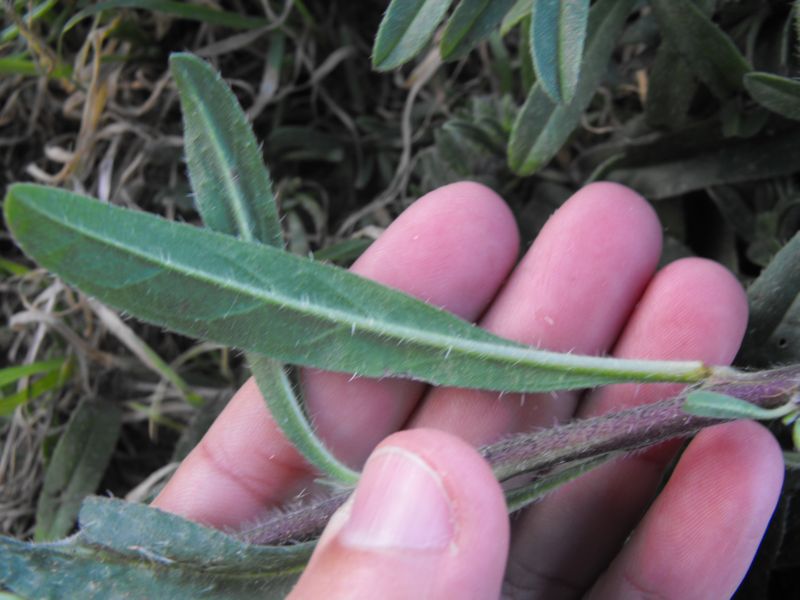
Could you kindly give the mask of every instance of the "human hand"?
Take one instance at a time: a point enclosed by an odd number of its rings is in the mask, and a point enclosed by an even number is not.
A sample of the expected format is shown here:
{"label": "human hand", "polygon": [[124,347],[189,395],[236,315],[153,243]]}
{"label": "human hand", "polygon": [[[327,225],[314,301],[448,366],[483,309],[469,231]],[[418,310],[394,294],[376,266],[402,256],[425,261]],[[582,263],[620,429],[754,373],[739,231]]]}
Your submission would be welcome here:
{"label": "human hand", "polygon": [[[470,446],[488,443],[503,435],[662,399],[680,390],[674,385],[616,385],[582,394],[514,395],[426,386],[413,381],[354,379],[346,375],[307,370],[302,373],[305,400],[320,435],[343,461],[359,467],[379,442],[354,496],[331,521],[292,597],[495,598],[501,594],[513,598],[570,598],[585,595],[600,598],[723,598],[731,595],[745,573],[777,500],[783,473],[780,450],[769,432],[753,422],[737,422],[706,429],[690,443],[666,486],[650,506],[665,467],[677,448],[672,442],[600,468],[567,485],[514,518],[511,537],[501,492],[488,467]],[[746,326],[747,302],[736,280],[718,264],[687,258],[655,272],[661,249],[661,228],[651,207],[634,193],[614,184],[593,184],[576,193],[549,221],[531,249],[515,268],[519,243],[513,218],[502,200],[481,185],[462,183],[435,190],[409,208],[353,266],[355,272],[443,307],[502,336],[557,351],[661,359],[697,359],[720,365],[733,360]],[[314,471],[282,436],[251,379],[242,387],[153,504],[214,527],[236,527],[287,501],[313,481]]]}

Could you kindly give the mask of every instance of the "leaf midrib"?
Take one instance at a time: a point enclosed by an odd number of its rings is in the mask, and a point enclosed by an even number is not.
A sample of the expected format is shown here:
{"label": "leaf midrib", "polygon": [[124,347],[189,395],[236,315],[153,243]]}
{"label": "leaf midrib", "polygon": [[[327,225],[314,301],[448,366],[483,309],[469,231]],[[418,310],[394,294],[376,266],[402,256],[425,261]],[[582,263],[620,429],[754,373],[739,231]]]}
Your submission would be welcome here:
{"label": "leaf midrib", "polygon": [[[199,280],[233,292],[241,293],[269,304],[292,308],[298,313],[312,316],[324,321],[332,322],[339,327],[352,327],[379,336],[386,336],[405,344],[410,340],[434,349],[441,349],[446,356],[457,347],[464,354],[507,361],[513,363],[526,363],[541,368],[546,368],[578,374],[583,373],[596,374],[598,370],[610,375],[621,375],[644,371],[649,378],[660,381],[659,376],[652,373],[661,365],[667,366],[670,372],[665,381],[694,381],[698,378],[691,374],[704,367],[699,361],[645,361],[564,354],[529,347],[498,337],[497,341],[485,342],[429,332],[370,317],[366,318],[316,304],[307,303],[273,292],[266,296],[261,289],[222,278],[216,278],[210,273],[196,269],[183,263],[164,259],[156,260],[150,254],[135,247],[118,243],[78,224],[60,220],[46,211],[38,210],[34,203],[27,204],[29,208],[38,212],[45,219],[67,229],[72,229],[87,238],[134,256],[149,264],[194,277]],[[265,253],[283,252],[272,248],[240,240],[235,242],[228,236],[205,231],[209,235],[218,235],[235,243],[243,243],[255,246]],[[192,228],[188,225],[171,223],[173,227]],[[304,261],[300,258],[288,255],[293,260]],[[492,333],[477,330],[488,335]]]}

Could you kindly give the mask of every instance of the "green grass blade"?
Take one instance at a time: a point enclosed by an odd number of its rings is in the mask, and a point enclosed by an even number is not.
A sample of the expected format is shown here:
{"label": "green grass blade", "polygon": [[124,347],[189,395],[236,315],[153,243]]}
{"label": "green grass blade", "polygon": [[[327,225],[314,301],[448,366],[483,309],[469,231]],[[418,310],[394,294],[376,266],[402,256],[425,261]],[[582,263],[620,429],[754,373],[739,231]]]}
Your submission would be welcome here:
{"label": "green grass blade", "polygon": [[743,76],[753,69],[727,35],[711,21],[695,3],[690,0],[653,0],[652,7],[660,23],[662,32],[684,57],[698,78],[705,83],[714,94],[721,98],[726,98],[742,90],[743,86]]}
{"label": "green grass blade", "polygon": [[253,133],[232,92],[211,67],[200,59],[188,54],[175,54],[170,57],[170,67],[177,84],[183,112],[185,145],[190,177],[196,204],[207,227],[219,232],[238,236],[244,239],[282,246],[283,239],[271,187],[271,181]]}
{"label": "green grass blade", "polygon": [[104,474],[119,436],[121,425],[121,412],[115,405],[108,403],[82,402],[71,415],[69,422],[54,449],[52,457],[45,473],[43,487],[38,500],[34,540],[39,541],[54,540],[66,536],[74,526],[82,501],[86,496],[95,492]]}
{"label": "green grass blade", "polygon": [[392,0],[381,22],[374,44],[372,62],[374,68],[378,70],[388,70],[398,67],[415,57],[430,40],[451,4],[451,0]]}
{"label": "green grass blade", "polygon": [[246,16],[233,12],[217,10],[197,3],[165,0],[106,0],[91,5],[79,11],[66,22],[61,33],[62,37],[78,23],[84,19],[106,10],[122,8],[130,8],[154,11],[189,20],[238,29],[253,29],[266,26],[271,23],[266,19]]}
{"label": "green grass blade", "polygon": [[275,249],[142,213],[116,207],[61,190],[30,184],[16,184],[10,187],[4,205],[6,221],[16,240],[30,256],[88,294],[147,321],[187,334],[251,351],[291,363],[371,377],[394,375],[411,377],[437,384],[511,391],[542,391],[579,388],[623,381],[697,381],[708,375],[709,369],[699,362],[642,361],[578,356],[539,350],[499,338],[446,312],[343,270]]}
{"label": "green grass blade", "polygon": [[14,276],[20,276],[25,275],[32,270],[28,267],[13,261],[0,257],[0,271],[4,271],[8,274]]}
{"label": "green grass blade", "polygon": [[[48,14],[53,7],[57,4],[57,0],[45,0],[34,7],[22,17],[23,22],[29,25]],[[0,31],[0,44],[6,43],[16,39],[19,34],[19,30],[17,25],[13,23]]]}
{"label": "green grass blade", "polygon": [[62,358],[58,358],[50,360],[37,362],[24,365],[7,367],[0,370],[0,387],[5,386],[22,378],[34,375],[59,371],[65,364],[68,359]]}
{"label": "green grass blade", "polygon": [[536,0],[533,4],[530,35],[532,58],[537,76],[545,91],[554,102],[565,104],[574,96],[579,79],[588,22],[589,0]]}
{"label": "green grass blade", "polygon": [[441,55],[444,60],[454,60],[464,57],[479,43],[490,35],[500,23],[516,0],[461,0],[447,24],[440,45]]}
{"label": "green grass blade", "polygon": [[800,82],[792,79],[765,72],[753,72],[744,76],[744,84],[751,97],[766,108],[789,119],[800,120]]}
{"label": "green grass blade", "polygon": [[72,375],[73,369],[71,361],[65,359],[59,368],[46,371],[43,372],[43,376],[38,379],[24,389],[13,394],[0,397],[0,417],[4,417],[10,415],[18,407],[44,394],[62,388]]}
{"label": "green grass blade", "polygon": [[508,159],[511,169],[521,175],[529,175],[541,168],[559,151],[579,123],[582,114],[591,101],[598,86],[604,76],[617,39],[634,4],[634,0],[600,0],[590,9],[583,66],[573,98],[568,104],[555,104],[539,81],[533,86],[525,103],[519,113],[512,129],[508,150]]}
{"label": "green grass blade", "polygon": [[[214,70],[202,60],[187,54],[175,54],[170,59],[171,70],[178,83],[178,91],[184,114],[185,146],[195,202],[206,226],[212,230],[279,248],[283,248],[283,237],[271,185],[271,180],[248,122],[233,93]],[[246,357],[266,404],[284,433],[308,461],[330,478],[345,485],[354,485],[359,475],[336,459],[315,435],[280,363],[270,358],[247,352]]]}

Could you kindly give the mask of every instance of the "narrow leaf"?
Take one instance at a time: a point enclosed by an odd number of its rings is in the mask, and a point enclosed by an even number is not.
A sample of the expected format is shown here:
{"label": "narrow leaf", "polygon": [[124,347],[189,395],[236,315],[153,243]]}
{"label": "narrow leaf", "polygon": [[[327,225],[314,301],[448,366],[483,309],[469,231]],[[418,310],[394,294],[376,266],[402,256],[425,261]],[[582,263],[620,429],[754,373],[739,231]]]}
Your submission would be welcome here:
{"label": "narrow leaf", "polygon": [[60,389],[68,381],[72,374],[73,370],[73,363],[68,360],[63,362],[59,369],[48,370],[39,378],[23,389],[15,393],[5,396],[0,397],[0,417],[10,415],[18,407],[48,392]]}
{"label": "narrow leaf", "polygon": [[71,416],[68,424],[53,451],[53,456],[45,473],[43,487],[38,500],[34,539],[38,541],[54,540],[66,536],[74,525],[81,504],[85,497],[95,492],[105,472],[118,438],[121,425],[121,412],[114,404],[83,401]]}
{"label": "narrow leaf", "polygon": [[336,459],[315,434],[295,394],[291,383],[281,364],[274,360],[254,354],[248,353],[248,364],[265,399],[271,414],[289,441],[293,443],[307,460],[334,481],[345,486],[355,486],[359,478],[359,474]]}
{"label": "narrow leaf", "polygon": [[63,358],[59,358],[50,360],[37,362],[24,365],[7,367],[0,370],[0,387],[5,386],[24,377],[40,374],[48,373],[60,370],[64,365],[67,359]]}
{"label": "narrow leaf", "polygon": [[19,244],[29,255],[90,295],[145,320],[191,335],[302,365],[372,377],[399,375],[446,385],[515,391],[539,391],[585,387],[621,381],[698,381],[709,373],[703,363],[626,360],[555,353],[528,347],[495,336],[444,311],[346,271],[267,247],[142,213],[108,205],[66,191],[29,184],[11,185],[4,204],[6,222]]}
{"label": "narrow leaf", "polygon": [[444,60],[452,60],[461,58],[467,54],[496,28],[516,0],[461,0],[446,26],[440,45],[441,55]]}
{"label": "narrow leaf", "polygon": [[697,390],[688,394],[683,407],[685,412],[697,416],[720,419],[746,419],[767,420],[779,418],[797,410],[797,406],[794,402],[790,402],[783,406],[772,409],[765,409],[741,399],[721,393],[704,390]]}
{"label": "narrow leaf", "polygon": [[381,22],[374,44],[372,63],[374,68],[380,70],[389,70],[400,66],[418,54],[430,40],[451,4],[451,0],[392,0]]}
{"label": "narrow leaf", "polygon": [[736,360],[751,366],[765,366],[779,362],[800,360],[800,300],[800,232],[797,232],[774,257],[748,289],[748,299],[750,310],[750,319],[740,355]]}
{"label": "narrow leaf", "polygon": [[253,133],[232,92],[215,71],[201,59],[188,54],[175,54],[170,57],[170,67],[177,84],[183,112],[185,144],[191,182],[197,204],[206,226],[216,231],[238,236],[246,240],[257,240],[282,247],[282,234],[272,193],[270,179]]}
{"label": "narrow leaf", "polygon": [[177,600],[203,598],[249,599],[255,597],[286,597],[313,550],[313,543],[279,547],[251,546],[223,533],[147,506],[102,498],[89,498],[83,505],[80,515],[81,532],[65,541],[35,545],[0,536],[0,581],[4,587],[24,597],[83,598],[91,599],[118,598],[169,598]]}
{"label": "narrow leaf", "polygon": [[512,8],[508,12],[503,19],[501,24],[500,31],[502,37],[506,35],[515,27],[531,14],[533,0],[517,0]]}
{"label": "narrow leaf", "polygon": [[636,0],[600,0],[590,9],[582,73],[571,101],[566,104],[555,104],[539,81],[533,86],[514,124],[509,142],[508,157],[510,168],[520,175],[530,175],[545,165],[561,148],[579,123],[582,114],[591,101],[598,86],[604,77],[617,39]]}
{"label": "narrow leaf", "polygon": [[756,72],[745,75],[744,84],[751,97],[766,108],[789,119],[800,120],[800,82],[795,80],[769,73],[761,72]]}
{"label": "narrow leaf", "polygon": [[238,29],[253,29],[270,25],[269,20],[261,18],[242,15],[235,12],[223,11],[193,2],[182,2],[167,0],[105,0],[91,5],[77,12],[65,24],[60,35],[63,36],[82,20],[103,11],[122,8],[130,8],[154,11],[189,20],[196,21]]}
{"label": "narrow leaf", "polygon": [[[212,230],[280,248],[284,247],[281,228],[271,186],[271,180],[244,114],[231,91],[211,67],[197,57],[185,55],[172,55],[170,61],[173,74],[178,80],[179,95],[184,109],[185,145],[196,204],[206,226]],[[340,462],[329,452],[315,435],[280,363],[267,357],[246,353],[247,360],[268,408],[288,438],[308,461],[333,480],[346,485],[354,485],[359,475]]]}
{"label": "narrow leaf", "polygon": [[578,82],[587,30],[590,0],[537,0],[533,3],[530,36],[532,57],[537,76],[544,90],[553,101],[566,104],[571,100],[575,92]]}
{"label": "narrow leaf", "polygon": [[661,25],[661,31],[684,57],[699,79],[709,86],[712,92],[720,98],[725,98],[741,90],[743,86],[743,78],[752,68],[727,35],[691,0],[653,0],[652,7]]}

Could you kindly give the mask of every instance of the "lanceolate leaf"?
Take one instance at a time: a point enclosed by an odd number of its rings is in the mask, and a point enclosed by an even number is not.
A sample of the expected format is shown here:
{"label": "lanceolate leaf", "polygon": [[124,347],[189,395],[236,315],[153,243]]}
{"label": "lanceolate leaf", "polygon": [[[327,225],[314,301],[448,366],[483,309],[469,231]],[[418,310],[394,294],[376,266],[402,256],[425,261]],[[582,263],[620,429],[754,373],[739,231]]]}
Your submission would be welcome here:
{"label": "lanceolate leaf", "polygon": [[699,79],[706,83],[715,95],[724,98],[741,90],[743,86],[743,78],[752,68],[727,35],[712,22],[692,0],[653,0],[652,5],[661,25],[662,32],[684,57]]}
{"label": "lanceolate leaf", "polygon": [[517,0],[512,8],[508,12],[502,20],[500,31],[503,37],[524,19],[530,15],[533,3],[534,0]]}
{"label": "lanceolate leaf", "polygon": [[492,32],[501,21],[516,0],[461,0],[446,26],[440,46],[442,58],[446,60],[461,58]]}
{"label": "lanceolate leaf", "polygon": [[288,593],[308,559],[313,548],[312,543],[280,547],[251,546],[220,532],[144,505],[103,498],[88,498],[80,512],[81,533],[65,541],[46,544],[32,544],[0,537],[0,581],[3,587],[25,597],[92,598],[169,598],[173,599],[283,597]]}
{"label": "lanceolate leaf", "polygon": [[[178,54],[170,57],[171,70],[179,83],[179,95],[184,109],[185,145],[196,204],[206,226],[212,230],[283,249],[283,240],[269,175],[244,114],[229,88],[209,65],[192,55]],[[281,364],[273,359],[247,352],[247,360],[270,411],[287,437],[308,460],[333,480],[349,485],[356,484],[358,474],[341,463],[329,452],[315,435],[304,413]]]}
{"label": "lanceolate leaf", "polygon": [[597,87],[604,77],[615,43],[634,4],[634,0],[600,0],[590,9],[582,73],[572,100],[566,104],[555,104],[548,95],[540,81],[534,85],[513,126],[508,150],[510,167],[520,175],[529,175],[541,168],[560,150],[578,124],[583,112],[591,101]]}
{"label": "lanceolate leaf", "polygon": [[538,79],[541,81],[544,91],[557,103],[568,103],[573,96],[578,82],[583,54],[589,10],[589,0],[536,0],[533,4],[531,26],[531,46],[532,57]]}
{"label": "lanceolate leaf", "polygon": [[271,182],[253,133],[233,94],[217,73],[199,58],[186,54],[175,54],[170,57],[171,71],[177,83],[184,117],[185,148],[195,200],[207,226],[214,230],[238,236],[246,240],[257,240],[282,247],[283,240],[271,188]]}
{"label": "lanceolate leaf", "polygon": [[760,104],[768,109],[785,117],[796,120],[800,120],[800,82],[795,80],[769,73],[759,72],[746,74],[744,81],[745,86],[750,95]]}
{"label": "lanceolate leaf", "polygon": [[87,495],[95,493],[105,471],[118,438],[121,424],[121,412],[113,403],[84,401],[74,411],[53,452],[52,459],[46,470],[42,491],[39,496],[36,517],[35,540],[41,541],[58,539],[68,534],[74,525],[82,501]]}
{"label": "lanceolate leaf", "polygon": [[542,351],[501,339],[446,312],[338,268],[325,265],[272,248],[141,213],[103,204],[65,191],[28,184],[11,185],[5,201],[6,222],[23,249],[43,265],[91,295],[143,319],[188,334],[273,357],[286,362],[373,377],[388,375],[407,376],[439,384],[511,391],[539,391],[584,387],[620,381],[696,381],[708,374],[708,368],[697,362],[655,362],[583,357]]}
{"label": "lanceolate leaf", "polygon": [[797,233],[774,257],[748,289],[748,297],[751,316],[741,353],[736,362],[750,366],[765,366],[779,362],[800,360],[800,329],[798,325],[800,312],[800,239],[800,233]]}
{"label": "lanceolate leaf", "polygon": [[705,390],[698,390],[688,394],[683,407],[685,412],[697,416],[721,419],[751,419],[764,420],[780,418],[798,409],[797,405],[791,402],[783,406],[772,409],[763,408],[741,399],[724,394]]}
{"label": "lanceolate leaf", "polygon": [[373,67],[379,70],[389,70],[399,66],[416,56],[430,40],[451,4],[451,0],[392,0],[379,27],[373,50]]}

